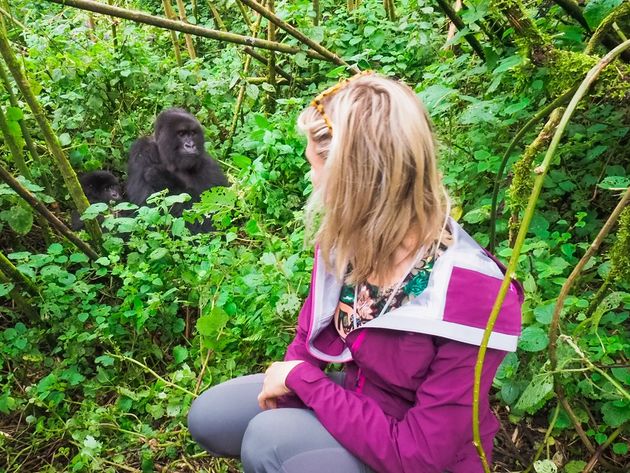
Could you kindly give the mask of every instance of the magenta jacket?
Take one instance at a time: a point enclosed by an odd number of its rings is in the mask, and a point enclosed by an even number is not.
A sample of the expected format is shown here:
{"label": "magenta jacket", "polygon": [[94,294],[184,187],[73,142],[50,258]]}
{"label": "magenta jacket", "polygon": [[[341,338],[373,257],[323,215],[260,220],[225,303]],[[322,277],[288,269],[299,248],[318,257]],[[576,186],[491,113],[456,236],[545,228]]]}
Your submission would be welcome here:
{"label": "magenta jacket", "polygon": [[[299,315],[296,337],[287,349],[285,360],[305,360],[289,372],[286,384],[304,405],[312,409],[325,428],[348,450],[379,473],[473,473],[483,471],[472,442],[472,399],[474,370],[478,349],[486,323],[503,277],[503,268],[455,222],[450,220],[454,243],[436,260],[426,290],[406,304],[366,323],[350,333],[344,343],[332,322],[342,283],[325,271],[321,256],[316,252],[310,292]],[[514,351],[520,331],[520,312],[523,295],[519,285],[513,282],[491,336],[484,366],[481,387],[480,428],[485,451],[490,454],[499,424],[489,407],[488,394],[496,371],[507,351]],[[327,363],[345,363],[345,386],[333,383],[322,370]],[[289,399],[285,399],[283,406],[296,405]]]}

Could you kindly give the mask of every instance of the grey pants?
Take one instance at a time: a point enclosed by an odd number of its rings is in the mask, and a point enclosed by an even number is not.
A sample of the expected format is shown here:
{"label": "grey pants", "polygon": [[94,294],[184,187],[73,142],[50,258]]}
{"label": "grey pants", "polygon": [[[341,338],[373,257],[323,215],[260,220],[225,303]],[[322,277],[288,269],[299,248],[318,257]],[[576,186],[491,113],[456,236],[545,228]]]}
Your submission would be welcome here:
{"label": "grey pants", "polygon": [[340,445],[319,422],[311,410],[294,408],[281,408],[263,411],[258,407],[257,396],[262,388],[263,374],[258,374],[237,378],[210,388],[195,400],[188,415],[188,428],[195,441],[213,456],[240,457],[245,473],[368,473],[372,471]]}

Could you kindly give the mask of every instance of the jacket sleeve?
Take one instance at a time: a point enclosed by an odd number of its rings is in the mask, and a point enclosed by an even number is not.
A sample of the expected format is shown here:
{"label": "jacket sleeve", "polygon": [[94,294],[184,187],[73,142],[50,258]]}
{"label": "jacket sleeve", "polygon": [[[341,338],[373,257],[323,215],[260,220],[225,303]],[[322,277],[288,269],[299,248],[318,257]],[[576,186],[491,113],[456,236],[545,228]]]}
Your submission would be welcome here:
{"label": "jacket sleeve", "polygon": [[[431,365],[426,378],[417,390],[415,404],[400,421],[386,414],[374,400],[362,394],[347,390],[331,381],[319,368],[307,363],[298,364],[288,375],[286,384],[316,415],[325,428],[347,449],[370,467],[381,473],[441,473],[455,461],[456,454],[465,445],[470,445],[472,434],[472,399],[475,363],[479,347],[445,339],[437,339],[442,342]],[[488,407],[488,394],[496,370],[505,355],[503,351],[488,349],[481,380],[480,417],[484,426],[484,415],[492,415]],[[482,431],[482,436],[495,433]]]}

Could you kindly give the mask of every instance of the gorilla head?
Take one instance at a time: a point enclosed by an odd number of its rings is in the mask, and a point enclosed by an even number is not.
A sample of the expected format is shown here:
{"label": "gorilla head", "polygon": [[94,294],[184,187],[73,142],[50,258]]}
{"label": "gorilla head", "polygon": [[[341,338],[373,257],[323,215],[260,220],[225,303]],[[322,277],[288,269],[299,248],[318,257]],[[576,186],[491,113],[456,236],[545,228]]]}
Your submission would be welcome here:
{"label": "gorilla head", "polygon": [[108,203],[111,201],[119,202],[122,198],[121,186],[118,179],[111,172],[102,170],[85,173],[78,179],[88,200],[91,204],[99,202],[102,203]]}
{"label": "gorilla head", "polygon": [[204,135],[201,125],[195,117],[183,109],[177,108],[170,108],[160,113],[156,119],[154,137],[157,144],[162,162],[170,172],[189,170],[199,165],[199,159],[204,153]]}

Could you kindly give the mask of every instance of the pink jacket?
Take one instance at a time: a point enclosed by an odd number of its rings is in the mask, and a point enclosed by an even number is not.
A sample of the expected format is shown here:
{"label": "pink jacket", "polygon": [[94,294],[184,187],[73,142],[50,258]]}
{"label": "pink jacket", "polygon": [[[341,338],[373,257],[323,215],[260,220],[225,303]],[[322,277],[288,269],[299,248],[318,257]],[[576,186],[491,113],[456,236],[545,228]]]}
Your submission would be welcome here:
{"label": "pink jacket", "polygon": [[[503,277],[502,267],[455,222],[451,220],[454,242],[435,263],[426,289],[418,297],[351,332],[344,343],[331,322],[342,283],[325,271],[321,257],[316,253],[310,291],[299,316],[296,337],[287,349],[285,360],[305,360],[288,374],[286,384],[305,406],[312,409],[322,424],[343,446],[379,473],[473,473],[483,471],[472,442],[472,400],[474,367],[482,334]],[[490,340],[483,371],[481,387],[480,428],[485,451],[490,455],[494,437],[499,425],[489,407],[488,394],[496,371],[507,351],[514,351],[520,330],[520,311],[523,295],[519,285],[513,282],[500,313]],[[322,370],[327,363],[345,363],[346,383],[342,387],[330,380]],[[285,399],[283,406],[295,405],[290,399]]]}

